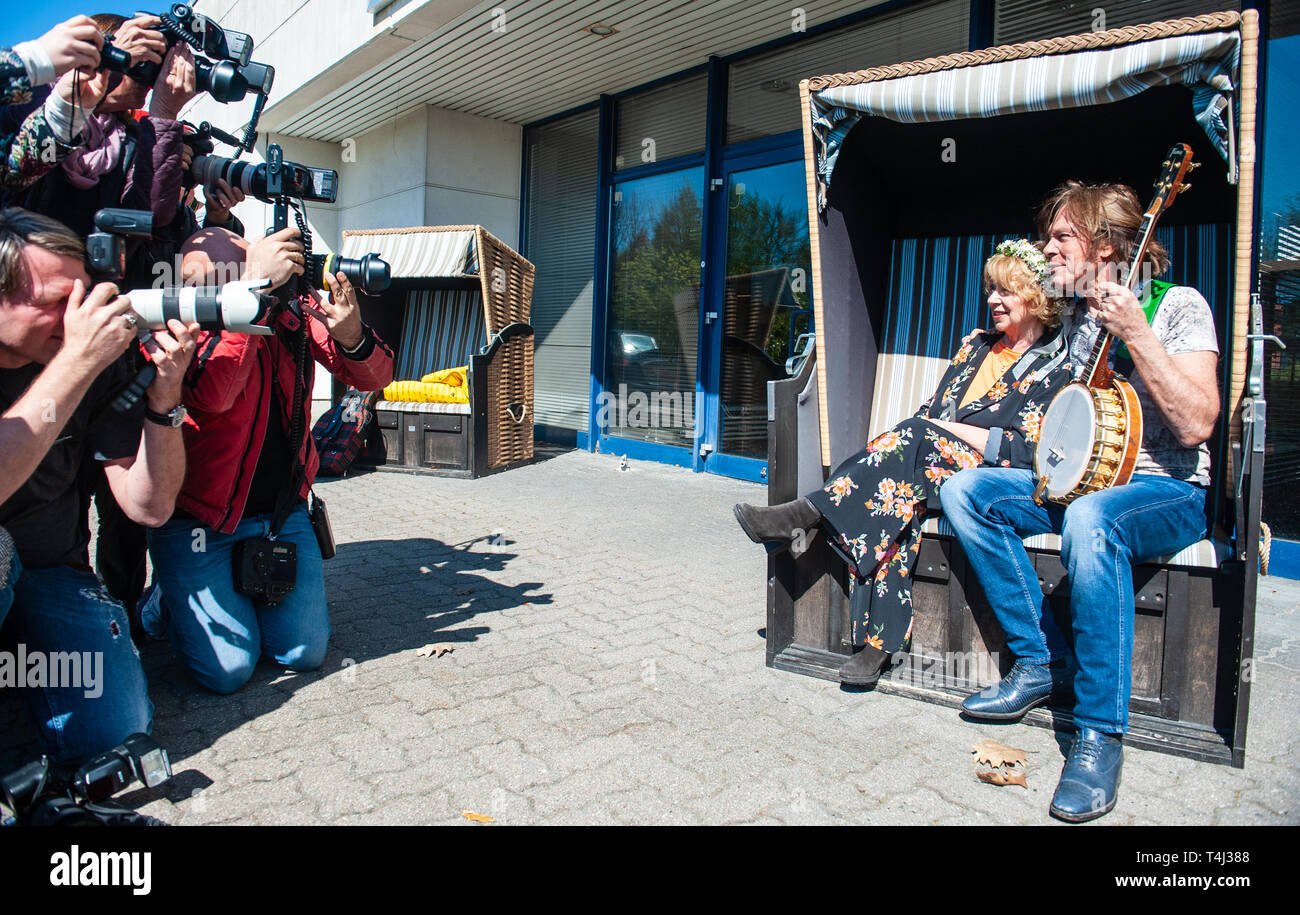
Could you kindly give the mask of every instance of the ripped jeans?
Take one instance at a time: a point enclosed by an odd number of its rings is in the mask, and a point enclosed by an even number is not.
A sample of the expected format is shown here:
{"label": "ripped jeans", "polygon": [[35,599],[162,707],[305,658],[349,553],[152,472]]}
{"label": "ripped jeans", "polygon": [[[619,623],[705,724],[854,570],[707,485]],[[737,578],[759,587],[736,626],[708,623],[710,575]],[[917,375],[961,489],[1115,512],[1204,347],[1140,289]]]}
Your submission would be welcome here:
{"label": "ripped jeans", "polygon": [[113,748],[132,733],[151,731],[153,712],[139,655],[132,640],[124,605],[110,597],[92,573],[65,566],[24,570],[15,554],[8,584],[0,592],[0,684],[23,687],[25,703],[46,752],[56,762],[80,761]]}

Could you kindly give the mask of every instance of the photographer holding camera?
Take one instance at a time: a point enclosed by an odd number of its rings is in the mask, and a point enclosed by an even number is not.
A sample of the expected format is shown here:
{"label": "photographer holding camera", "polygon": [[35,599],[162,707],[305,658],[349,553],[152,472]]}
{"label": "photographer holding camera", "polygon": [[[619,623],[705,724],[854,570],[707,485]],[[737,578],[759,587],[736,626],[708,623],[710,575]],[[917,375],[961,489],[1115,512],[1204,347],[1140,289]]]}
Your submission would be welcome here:
{"label": "photographer holding camera", "polygon": [[[83,143],[82,130],[87,112],[93,110],[108,92],[110,77],[97,71],[105,41],[91,18],[78,15],[54,27],[41,38],[0,49],[0,153],[0,188],[10,191],[25,188],[53,169]],[[57,80],[54,89],[42,101],[33,101],[34,95],[45,91],[41,87]],[[149,52],[143,47],[134,48],[142,62]]]}
{"label": "photographer holding camera", "polygon": [[[175,653],[200,684],[217,693],[233,693],[247,682],[262,654],[295,671],[312,670],[323,663],[329,631],[321,549],[306,502],[320,460],[305,421],[311,398],[313,359],[344,381],[365,390],[379,389],[392,381],[393,353],[361,320],[353,286],[342,272],[323,276],[329,297],[307,299],[299,312],[288,306],[271,315],[272,336],[204,331],[198,337],[199,356],[187,377],[183,398],[188,412],[184,428],[188,468],[172,520],[149,533],[149,546]],[[186,243],[183,264],[187,282],[215,283],[228,264],[242,264],[244,277],[267,277],[273,289],[304,274],[305,259],[298,228],[289,227],[251,243],[222,230],[204,230]],[[159,622],[145,612],[145,626],[156,632]],[[250,579],[266,577],[262,590]]]}
{"label": "photographer holding camera", "polygon": [[116,502],[137,523],[156,526],[170,517],[184,474],[184,445],[178,428],[182,381],[195,347],[197,325],[171,321],[166,331],[156,331],[147,349],[157,373],[138,408],[118,411],[111,404],[132,374],[120,356],[136,339],[139,323],[130,303],[110,282],[89,287],[84,241],[55,220],[16,208],[0,210],[0,452],[0,523],[14,539],[13,602],[3,623],[6,637],[22,646],[29,657],[66,653],[101,661],[103,675],[96,690],[57,682],[27,683],[27,703],[49,755],[60,760],[74,760],[112,747],[132,733],[150,730],[152,712],[139,659],[130,637],[125,607],[105,594],[89,565],[87,515],[93,465],[101,467]]}
{"label": "photographer holding camera", "polygon": [[[86,114],[83,131],[85,143],[33,186],[25,201],[27,208],[63,219],[75,233],[88,234],[93,213],[108,206],[147,209],[153,213],[155,229],[170,224],[176,215],[183,177],[192,155],[184,143],[179,111],[196,94],[194,61],[188,46],[180,43],[168,49],[164,36],[154,29],[158,18],[143,15],[129,21],[120,16],[104,14],[94,18],[105,43],[146,61],[161,61],[157,78],[151,85],[139,82],[135,76],[104,69],[95,78],[106,80],[107,92],[92,112]],[[148,264],[129,257],[127,280],[135,287],[148,278]]]}

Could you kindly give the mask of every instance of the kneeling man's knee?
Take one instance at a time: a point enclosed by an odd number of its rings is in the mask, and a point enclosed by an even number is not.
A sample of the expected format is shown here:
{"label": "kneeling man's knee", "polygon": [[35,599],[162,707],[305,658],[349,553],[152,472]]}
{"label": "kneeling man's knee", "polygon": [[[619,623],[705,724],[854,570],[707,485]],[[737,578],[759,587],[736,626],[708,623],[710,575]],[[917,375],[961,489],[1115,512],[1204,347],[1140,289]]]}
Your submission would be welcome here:
{"label": "kneeling man's knee", "polygon": [[220,666],[211,670],[191,671],[197,681],[207,689],[217,694],[228,695],[240,690],[251,678],[256,666],[257,657],[245,657],[238,659],[228,659]]}

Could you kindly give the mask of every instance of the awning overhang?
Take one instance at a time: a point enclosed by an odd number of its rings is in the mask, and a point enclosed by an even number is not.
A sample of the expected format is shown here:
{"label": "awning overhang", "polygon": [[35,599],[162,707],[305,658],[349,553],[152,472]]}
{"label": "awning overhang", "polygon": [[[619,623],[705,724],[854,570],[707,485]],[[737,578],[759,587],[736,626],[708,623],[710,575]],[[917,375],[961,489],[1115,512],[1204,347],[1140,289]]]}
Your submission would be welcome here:
{"label": "awning overhang", "polygon": [[[827,189],[843,139],[864,116],[878,116],[902,123],[936,122],[1097,105],[1129,98],[1157,86],[1184,85],[1191,89],[1196,118],[1229,166],[1229,180],[1235,182],[1237,161],[1232,113],[1241,47],[1238,13],[1227,13],[1168,22],[1170,34],[1122,44],[1124,30],[1021,44],[807,81],[818,185],[818,210],[825,209]],[[1177,34],[1180,22],[1191,33]]]}

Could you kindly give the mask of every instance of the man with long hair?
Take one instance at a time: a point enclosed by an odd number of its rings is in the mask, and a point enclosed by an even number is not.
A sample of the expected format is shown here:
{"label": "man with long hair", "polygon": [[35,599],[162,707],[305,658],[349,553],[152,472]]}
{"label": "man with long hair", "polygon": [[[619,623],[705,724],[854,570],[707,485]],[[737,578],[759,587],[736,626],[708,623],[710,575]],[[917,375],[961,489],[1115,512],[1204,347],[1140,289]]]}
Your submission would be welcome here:
{"label": "man with long hair", "polygon": [[[1042,623],[1050,611],[1022,537],[1050,532],[1060,533],[1062,559],[1068,571],[1075,671],[1073,717],[1078,730],[1052,802],[1052,815],[1076,823],[1109,813],[1116,803],[1130,698],[1134,615],[1132,565],[1184,548],[1205,536],[1210,458],[1205,443],[1214,431],[1220,408],[1217,369],[1218,348],[1210,306],[1195,288],[1159,285],[1157,302],[1148,282],[1140,290],[1153,310],[1151,317],[1123,279],[1144,212],[1135,193],[1125,186],[1067,183],[1052,193],[1039,211],[1039,225],[1055,286],[1077,298],[1069,351],[1077,373],[1103,328],[1124,343],[1132,367],[1128,374],[1142,408],[1145,430],[1131,482],[1079,497],[1066,506],[1036,504],[1032,470],[977,468],[957,475],[941,490],[942,510],[958,536],[1002,626],[1016,665],[999,685],[965,699],[962,710],[976,719],[1015,720],[1048,700],[1062,677],[1067,648]],[[1165,249],[1153,243],[1143,263],[1131,267],[1157,276],[1169,265]]]}

